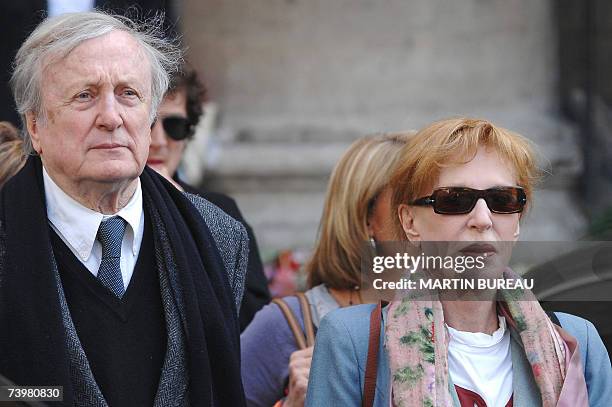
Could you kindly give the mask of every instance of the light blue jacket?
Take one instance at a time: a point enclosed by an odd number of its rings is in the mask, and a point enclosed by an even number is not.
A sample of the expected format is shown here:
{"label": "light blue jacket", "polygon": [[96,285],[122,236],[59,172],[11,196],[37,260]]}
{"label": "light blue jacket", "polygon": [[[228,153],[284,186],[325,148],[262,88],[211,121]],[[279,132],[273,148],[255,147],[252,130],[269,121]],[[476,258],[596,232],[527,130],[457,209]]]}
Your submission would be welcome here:
{"label": "light blue jacket", "polygon": [[[323,320],[317,333],[306,401],[306,407],[336,406],[351,407],[360,407],[362,401],[365,369],[368,347],[370,314],[375,305],[369,304],[339,309],[328,314]],[[608,353],[595,328],[590,322],[582,318],[562,313],[556,313],[563,328],[578,340],[588,391],[590,407],[612,407],[612,369]],[[514,398],[513,403],[514,407],[530,407],[541,405],[540,396],[529,365],[519,342],[513,335],[512,349]],[[384,346],[384,327],[387,310],[383,310],[374,407],[390,407],[390,372],[387,355]],[[459,406],[454,387],[451,382],[451,392],[455,401],[455,405]]]}

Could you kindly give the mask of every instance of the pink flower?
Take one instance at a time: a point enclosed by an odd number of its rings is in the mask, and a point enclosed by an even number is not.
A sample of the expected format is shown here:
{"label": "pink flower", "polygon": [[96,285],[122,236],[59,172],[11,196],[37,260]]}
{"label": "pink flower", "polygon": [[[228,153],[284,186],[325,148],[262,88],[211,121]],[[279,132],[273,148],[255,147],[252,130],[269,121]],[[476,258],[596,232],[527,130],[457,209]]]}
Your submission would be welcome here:
{"label": "pink flower", "polygon": [[542,364],[536,363],[532,365],[532,369],[535,377],[539,377],[541,375],[541,371],[542,369],[541,365]]}

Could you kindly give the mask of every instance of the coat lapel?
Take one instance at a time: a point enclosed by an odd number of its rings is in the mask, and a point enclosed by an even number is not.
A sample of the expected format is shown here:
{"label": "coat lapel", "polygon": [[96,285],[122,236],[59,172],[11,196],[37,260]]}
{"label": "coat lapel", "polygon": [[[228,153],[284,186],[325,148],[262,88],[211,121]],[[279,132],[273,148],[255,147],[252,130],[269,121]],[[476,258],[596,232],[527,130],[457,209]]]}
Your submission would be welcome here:
{"label": "coat lapel", "polygon": [[542,405],[540,393],[534,378],[530,363],[528,361],[518,335],[511,328],[511,350],[513,377],[513,407],[526,407]]}

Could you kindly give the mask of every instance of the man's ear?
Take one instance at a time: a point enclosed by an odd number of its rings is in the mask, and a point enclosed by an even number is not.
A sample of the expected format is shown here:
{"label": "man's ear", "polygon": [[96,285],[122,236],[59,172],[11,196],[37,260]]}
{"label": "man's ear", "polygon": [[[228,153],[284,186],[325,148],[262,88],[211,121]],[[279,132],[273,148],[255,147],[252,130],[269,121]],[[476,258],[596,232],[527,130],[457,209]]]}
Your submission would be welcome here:
{"label": "man's ear", "polygon": [[413,208],[406,204],[401,204],[398,208],[398,214],[403,231],[409,241],[420,241],[421,239],[420,233],[416,230],[414,222],[414,217]]}
{"label": "man's ear", "polygon": [[26,113],[26,124],[27,130],[30,136],[34,150],[40,155],[42,153],[42,149],[40,143],[39,132],[38,134],[39,124],[35,113],[31,111]]}

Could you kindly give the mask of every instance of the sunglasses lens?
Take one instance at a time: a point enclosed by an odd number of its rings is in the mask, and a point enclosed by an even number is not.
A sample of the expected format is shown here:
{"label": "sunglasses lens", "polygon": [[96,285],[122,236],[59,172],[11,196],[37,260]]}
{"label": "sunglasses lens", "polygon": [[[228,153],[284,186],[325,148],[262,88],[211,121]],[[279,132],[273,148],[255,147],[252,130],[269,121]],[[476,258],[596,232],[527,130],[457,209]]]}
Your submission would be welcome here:
{"label": "sunglasses lens", "polygon": [[514,187],[500,188],[495,188],[483,191],[457,187],[458,188],[442,188],[435,191],[433,195],[434,201],[434,211],[440,214],[462,214],[469,213],[474,207],[477,199],[484,198],[490,211],[495,213],[506,214],[521,212],[526,202],[526,196],[523,189]]}
{"label": "sunglasses lens", "polygon": [[163,127],[168,136],[175,140],[179,141],[184,139],[188,137],[189,133],[189,124],[187,119],[182,117],[167,117],[162,120]]}
{"label": "sunglasses lens", "polygon": [[434,208],[437,213],[444,214],[457,214],[468,213],[473,208],[476,197],[474,191],[458,188],[446,188],[435,191],[434,196],[435,201]]}
{"label": "sunglasses lens", "polygon": [[487,191],[486,200],[487,204],[492,212],[499,213],[514,213],[522,211],[524,205],[526,201],[525,195],[523,190],[518,188],[502,188],[498,189]]}

